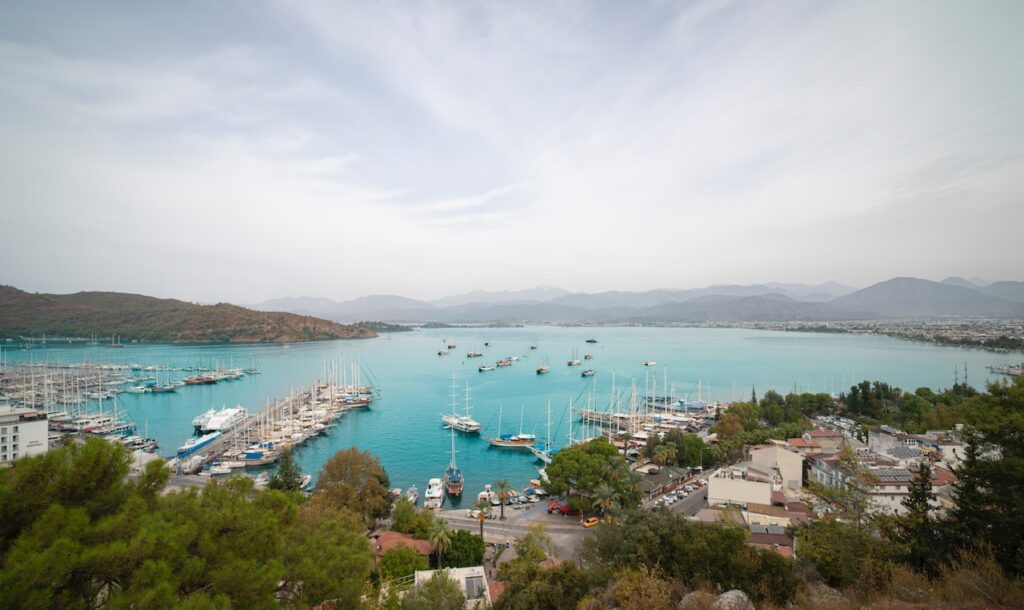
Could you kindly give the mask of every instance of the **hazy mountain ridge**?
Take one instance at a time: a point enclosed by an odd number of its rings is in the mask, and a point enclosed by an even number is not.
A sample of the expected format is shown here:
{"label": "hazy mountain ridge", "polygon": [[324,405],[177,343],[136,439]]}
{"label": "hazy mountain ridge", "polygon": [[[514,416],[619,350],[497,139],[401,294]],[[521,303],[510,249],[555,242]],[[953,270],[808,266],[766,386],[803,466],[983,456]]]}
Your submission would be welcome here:
{"label": "hazy mountain ridge", "polygon": [[830,303],[851,310],[869,311],[886,316],[901,317],[946,316],[1024,317],[1024,303],[1016,302],[989,294],[979,289],[955,284],[936,282],[917,278],[897,277],[874,285],[834,300]]}
{"label": "hazy mountain ridge", "polygon": [[[997,282],[985,287],[969,287],[970,281],[954,277],[940,282],[911,278],[896,278],[859,290],[833,282],[814,285],[773,282],[749,285],[724,284],[692,289],[661,289],[637,292],[609,291],[594,293],[572,293],[548,286],[516,291],[476,291],[432,301],[422,301],[394,295],[376,295],[342,302],[306,297],[269,301],[256,307],[277,306],[287,310],[317,315],[341,322],[354,322],[368,319],[406,323],[440,322],[453,323],[505,323],[528,322],[567,323],[682,323],[772,321],[830,321],[892,317],[970,316],[1007,317],[1024,317],[1024,282]],[[548,301],[524,298],[543,294],[558,295]],[[1016,302],[1002,294],[1019,297]]]}
{"label": "hazy mountain ridge", "polygon": [[0,335],[9,337],[50,335],[82,337],[97,335],[101,338],[119,335],[122,341],[138,340],[162,342],[287,342],[328,339],[373,337],[375,333],[357,326],[347,326],[319,318],[283,312],[258,312],[231,304],[199,305],[174,299],[162,299],[140,295],[110,292],[83,292],[65,295],[30,293],[8,286],[0,286]]}

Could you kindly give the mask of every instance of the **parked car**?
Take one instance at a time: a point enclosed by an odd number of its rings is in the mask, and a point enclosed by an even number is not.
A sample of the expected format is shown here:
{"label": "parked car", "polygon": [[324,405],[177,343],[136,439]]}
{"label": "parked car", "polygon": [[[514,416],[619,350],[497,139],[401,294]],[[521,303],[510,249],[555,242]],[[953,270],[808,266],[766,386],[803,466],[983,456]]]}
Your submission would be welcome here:
{"label": "parked car", "polygon": [[600,523],[600,520],[596,517],[591,517],[581,521],[581,525],[586,528],[594,527]]}

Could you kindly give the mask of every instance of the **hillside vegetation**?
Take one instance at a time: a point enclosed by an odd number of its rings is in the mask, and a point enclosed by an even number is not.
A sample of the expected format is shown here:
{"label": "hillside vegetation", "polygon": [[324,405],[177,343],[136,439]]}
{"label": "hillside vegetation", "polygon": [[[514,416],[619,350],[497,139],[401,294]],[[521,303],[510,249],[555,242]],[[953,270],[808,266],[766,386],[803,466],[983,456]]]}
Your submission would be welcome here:
{"label": "hillside vegetation", "polygon": [[7,285],[0,288],[0,337],[53,335],[79,337],[119,335],[122,342],[135,340],[146,341],[200,343],[217,342],[284,342],[373,337],[376,333],[355,325],[345,325],[308,316],[276,312],[258,312],[229,304],[199,305],[174,299],[161,299],[140,295],[110,292],[83,292],[66,295],[28,293]]}

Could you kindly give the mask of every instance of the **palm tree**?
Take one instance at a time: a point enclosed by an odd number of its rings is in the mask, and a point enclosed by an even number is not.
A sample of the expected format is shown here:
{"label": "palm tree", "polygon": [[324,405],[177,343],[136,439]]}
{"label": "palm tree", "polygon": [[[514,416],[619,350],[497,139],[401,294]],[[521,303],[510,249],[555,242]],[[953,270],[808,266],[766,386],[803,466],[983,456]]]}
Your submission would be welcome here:
{"label": "palm tree", "polygon": [[603,482],[595,488],[592,495],[593,499],[603,516],[616,505],[616,491],[607,483]]}
{"label": "palm tree", "polygon": [[513,489],[511,483],[506,479],[501,479],[495,482],[495,487],[499,490],[500,510],[500,519],[504,521],[504,507],[509,496],[509,492]]}
{"label": "palm tree", "polygon": [[657,465],[664,466],[675,457],[675,450],[671,447],[667,445],[659,445],[655,450],[653,460]]}
{"label": "palm tree", "polygon": [[429,540],[436,550],[438,559],[438,568],[443,567],[443,554],[450,548],[451,542],[447,522],[442,519],[438,519],[430,531]]}
{"label": "palm tree", "polygon": [[489,502],[485,499],[479,498],[475,506],[480,511],[478,516],[480,531],[480,537],[483,538],[484,524],[486,517],[486,511],[488,511],[490,506]]}

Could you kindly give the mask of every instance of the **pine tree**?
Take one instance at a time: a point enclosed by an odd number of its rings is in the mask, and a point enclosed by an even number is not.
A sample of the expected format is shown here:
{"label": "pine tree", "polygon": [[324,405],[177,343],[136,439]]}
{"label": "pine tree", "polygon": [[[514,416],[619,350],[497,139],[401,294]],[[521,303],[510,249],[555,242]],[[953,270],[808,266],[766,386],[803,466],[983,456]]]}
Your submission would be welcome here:
{"label": "pine tree", "polygon": [[909,488],[909,494],[903,503],[907,510],[906,514],[899,518],[897,524],[898,540],[908,546],[907,562],[913,569],[937,576],[940,551],[936,524],[930,514],[933,509],[934,495],[931,482],[932,470],[928,463],[924,462],[920,466]]}
{"label": "pine tree", "polygon": [[299,491],[301,488],[301,472],[293,457],[291,448],[285,448],[280,455],[279,467],[277,472],[271,479],[269,483],[269,488],[286,491]]}

